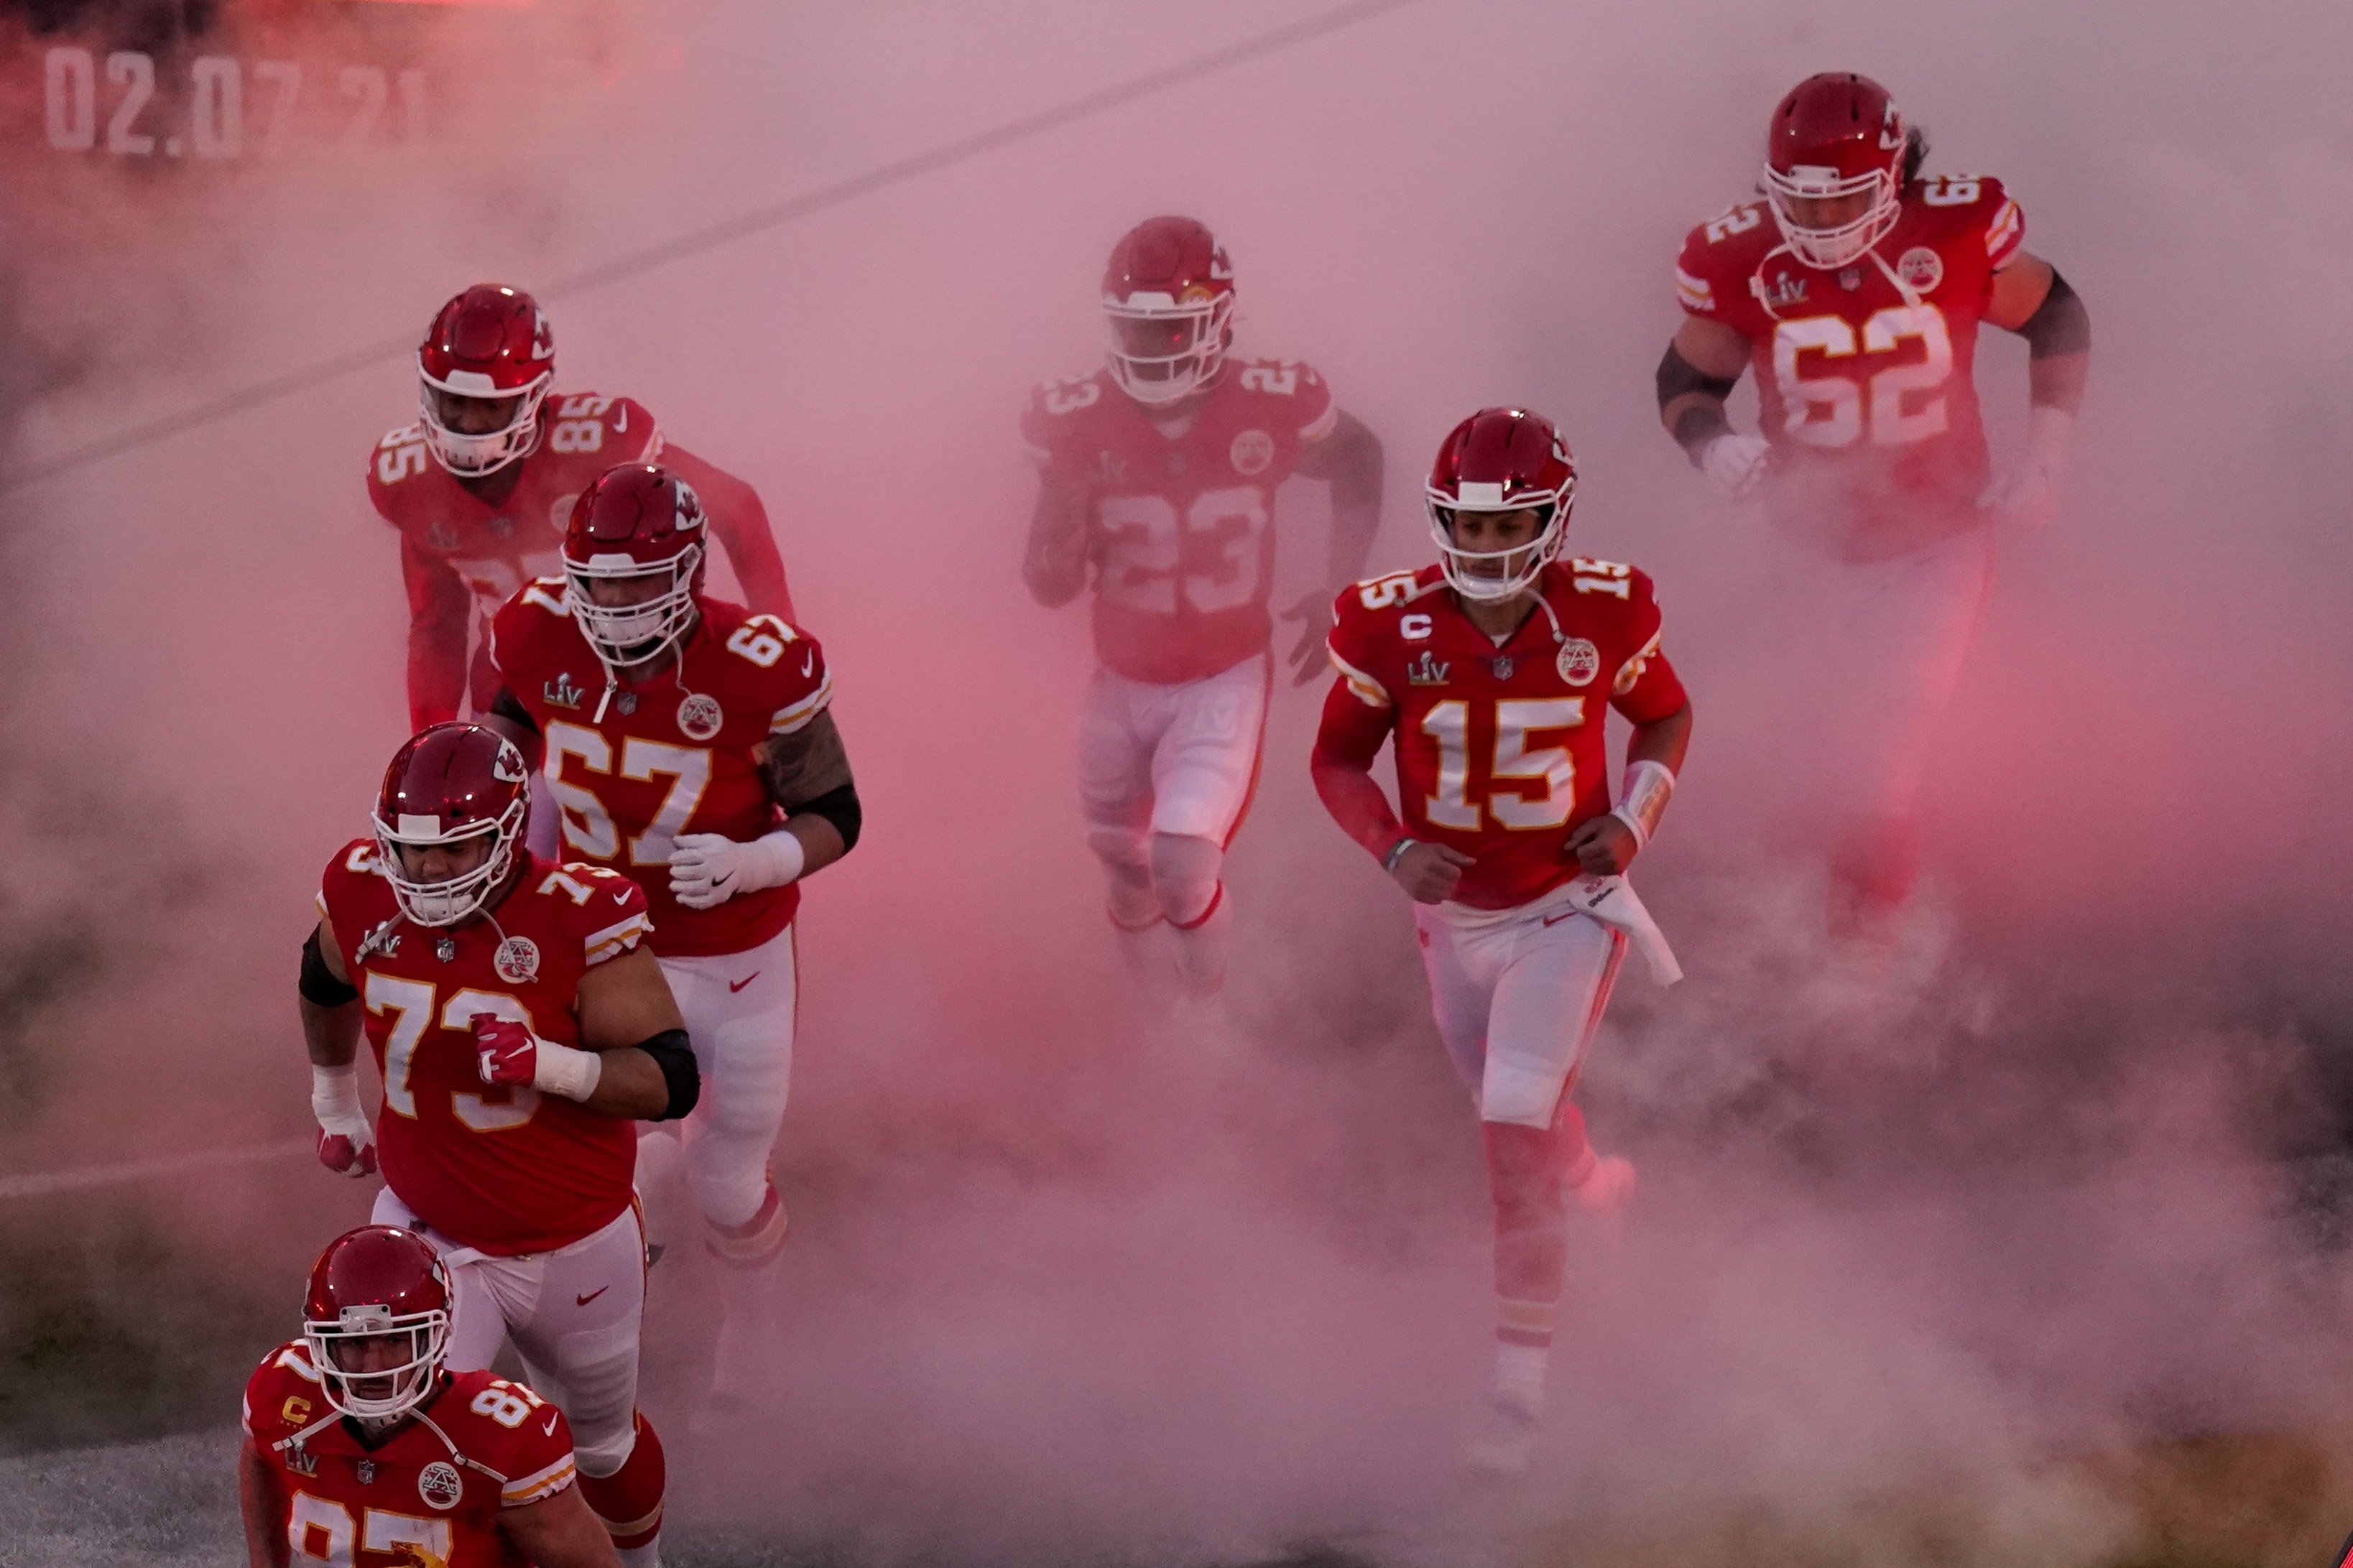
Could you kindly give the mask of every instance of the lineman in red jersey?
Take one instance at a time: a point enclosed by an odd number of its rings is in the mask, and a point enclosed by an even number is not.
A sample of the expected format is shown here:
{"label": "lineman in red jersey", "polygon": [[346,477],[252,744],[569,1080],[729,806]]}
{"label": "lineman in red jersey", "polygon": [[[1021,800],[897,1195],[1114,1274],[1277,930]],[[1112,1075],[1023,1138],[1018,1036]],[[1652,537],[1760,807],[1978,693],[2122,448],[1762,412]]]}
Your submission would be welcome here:
{"label": "lineman in red jersey", "polygon": [[[694,1058],[666,982],[643,942],[649,927],[644,898],[633,884],[599,868],[544,861],[521,844],[529,765],[514,744],[480,725],[435,725],[403,746],[385,775],[372,837],[353,841],[329,863],[319,900],[321,921],[304,948],[300,990],[324,1164],[357,1176],[384,1168],[375,1219],[417,1231],[441,1252],[454,1281],[449,1364],[462,1371],[490,1366],[504,1336],[573,1425],[586,1498],[633,1568],[655,1564],[664,1468],[659,1440],[634,1413],[645,1245],[633,1201],[637,1119],[685,1116],[699,1093]],[[353,1058],[364,1031],[385,1090],[373,1137],[360,1105]]]}
{"label": "lineman in red jersey", "polygon": [[[1080,725],[1080,784],[1091,847],[1110,873],[1109,916],[1134,963],[1162,921],[1178,933],[1178,973],[1195,991],[1213,992],[1224,977],[1227,924],[1219,870],[1255,784],[1271,679],[1269,601],[1274,569],[1273,493],[1293,473],[1329,481],[1333,526],[1327,582],[1336,587],[1361,574],[1378,524],[1383,455],[1377,437],[1335,405],[1314,370],[1294,361],[1226,361],[1235,294],[1230,267],[1209,230],[1192,219],[1157,216],[1131,230],[1113,250],[1103,287],[1112,335],[1106,365],[1092,374],[1039,387],[1024,415],[1021,431],[1042,479],[1024,561],[1025,580],[1039,604],[1058,608],[1084,590],[1093,566],[1093,633],[1099,665]],[[1314,678],[1327,590],[1313,592],[1283,616],[1304,624],[1291,656],[1299,685]]]}
{"label": "lineman in red jersey", "polygon": [[[818,642],[785,620],[701,596],[704,521],[693,489],[659,468],[632,465],[603,475],[575,504],[565,542],[565,577],[533,583],[497,615],[493,652],[503,682],[491,719],[540,751],[568,851],[637,881],[655,917],[652,944],[688,1023],[707,1088],[701,1109],[681,1127],[686,1180],[721,1261],[724,1309],[713,1391],[724,1402],[749,1383],[742,1357],[754,1346],[788,1221],[767,1167],[788,1092],[797,977],[792,931],[801,879],[837,860],[856,843],[862,816],[845,750],[830,712],[831,678]],[[670,1150],[649,1139],[649,1163]]]}
{"label": "lineman in red jersey", "polygon": [[630,399],[587,393],[553,395],[553,331],[531,296],[502,286],[477,285],[448,301],[435,318],[419,350],[422,419],[383,437],[368,461],[367,491],[378,515],[398,531],[411,616],[407,667],[412,730],[488,709],[497,684],[479,645],[469,673],[469,637],[524,584],[559,570],[558,549],[574,497],[615,463],[659,460],[696,486],[750,602],[758,609],[789,616],[791,609],[783,567],[762,502],[750,486],[664,440],[651,414]]}
{"label": "lineman in red jersey", "polygon": [[[1630,940],[1662,984],[1680,977],[1670,951],[1620,874],[1654,832],[1689,741],[1691,705],[1660,647],[1661,620],[1647,576],[1627,565],[1581,559],[1559,563],[1576,479],[1570,454],[1548,420],[1520,409],[1489,408],[1461,422],[1442,445],[1427,492],[1440,563],[1367,581],[1340,594],[1329,648],[1340,676],[1327,697],[1312,766],[1318,793],[1336,820],[1411,896],[1439,1032],[1479,1108],[1495,1208],[1499,1346],[1488,1426],[1470,1457],[1481,1468],[1516,1472],[1533,1453],[1567,1253],[1567,1200],[1607,1215],[1631,1197],[1631,1165],[1593,1150],[1570,1094]],[[1633,722],[1621,803],[1609,799],[1604,702]],[[1393,741],[1402,822],[1369,773],[1384,741]]]}
{"label": "lineman in red jersey", "polygon": [[576,1486],[572,1436],[562,1414],[529,1388],[480,1370],[451,1371],[446,1365],[452,1295],[447,1268],[425,1238],[396,1227],[365,1226],[331,1242],[311,1273],[303,1334],[271,1352],[249,1378],[243,1399],[240,1500],[250,1568],[289,1568],[295,1563],[385,1568],[615,1568],[616,1550]]}
{"label": "lineman in red jersey", "polygon": [[[2042,523],[2053,512],[2063,452],[2086,376],[2090,331],[2084,303],[2050,265],[2024,250],[2022,214],[1999,181],[1981,176],[1920,176],[1926,142],[1875,82],[1831,72],[1801,82],[1774,112],[1763,201],[1737,205],[1689,234],[1676,272],[1685,318],[1657,374],[1662,418],[1694,460],[1736,499],[1756,493],[1778,530],[1840,569],[1800,568],[1811,636],[1838,664],[1810,706],[1858,732],[1818,737],[1799,751],[1836,761],[1836,777],[1804,783],[1806,795],[1844,818],[1835,862],[1843,920],[1866,921],[1904,903],[1915,875],[1912,809],[1930,729],[1957,680],[1989,582],[1993,520]],[[2018,332],[2030,342],[2030,430],[2025,461],[2005,483],[1994,486],[1971,369],[1979,321]],[[1724,403],[1744,368],[1755,366],[1762,436],[1735,433]]]}

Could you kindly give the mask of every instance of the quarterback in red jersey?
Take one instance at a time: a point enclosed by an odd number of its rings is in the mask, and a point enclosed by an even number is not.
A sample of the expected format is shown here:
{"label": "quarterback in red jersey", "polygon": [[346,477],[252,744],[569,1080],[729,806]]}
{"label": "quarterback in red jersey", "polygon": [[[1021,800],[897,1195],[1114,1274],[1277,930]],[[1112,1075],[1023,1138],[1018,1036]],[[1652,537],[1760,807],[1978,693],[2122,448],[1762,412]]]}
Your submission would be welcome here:
{"label": "quarterback in red jersey", "polygon": [[630,399],[590,393],[554,394],[554,340],[546,317],[529,295],[498,285],[477,285],[449,300],[435,318],[418,352],[422,420],[385,434],[371,455],[366,484],[381,519],[398,531],[410,610],[407,681],[413,730],[458,717],[468,705],[476,717],[486,711],[497,685],[479,646],[469,672],[468,644],[480,624],[531,579],[558,571],[558,548],[573,499],[615,463],[659,460],[694,483],[711,512],[712,523],[754,607],[787,616],[792,613],[783,567],[762,503],[752,487],[664,440],[651,414]]}
{"label": "quarterback in red jersey", "polygon": [[[1225,249],[1194,219],[1159,216],[1136,226],[1114,247],[1102,289],[1112,336],[1104,368],[1037,389],[1021,426],[1042,479],[1024,560],[1025,581],[1039,604],[1058,608],[1092,584],[1097,671],[1080,725],[1080,785],[1090,845],[1110,874],[1109,917],[1134,952],[1164,921],[1178,934],[1178,972],[1196,991],[1213,992],[1223,979],[1228,918],[1221,894],[1221,862],[1255,785],[1271,677],[1270,598],[1275,564],[1273,492],[1293,473],[1329,481],[1333,526],[1327,582],[1337,586],[1360,574],[1378,524],[1383,453],[1371,431],[1335,405],[1317,373],[1295,360],[1228,360],[1235,292]],[[1326,591],[1316,591],[1283,616],[1305,623],[1292,657],[1300,684],[1314,677]]]}
{"label": "quarterback in red jersey", "polygon": [[[1662,984],[1680,977],[1671,952],[1621,875],[1656,829],[1689,740],[1691,705],[1661,648],[1661,618],[1647,575],[1622,563],[1560,558],[1577,478],[1567,447],[1548,420],[1521,409],[1487,408],[1461,423],[1442,445],[1427,489],[1440,563],[1364,582],[1339,595],[1329,647],[1340,676],[1328,695],[1311,766],[1325,807],[1412,898],[1438,1029],[1479,1108],[1495,1208],[1499,1346],[1488,1427],[1471,1457],[1482,1468],[1514,1471],[1532,1455],[1567,1258],[1567,1204],[1610,1215],[1631,1196],[1631,1165],[1594,1151],[1571,1093],[1627,945],[1637,946]],[[1621,800],[1613,808],[1607,780],[1607,709],[1633,722]],[[1402,822],[1370,773],[1384,741],[1393,742]]]}
{"label": "quarterback in red jersey", "polygon": [[[1836,864],[1848,909],[1862,916],[1902,904],[1915,877],[1910,820],[1928,729],[1957,682],[1989,581],[1991,521],[2044,521],[2053,512],[2064,447],[2086,379],[2090,328],[2083,301],[2049,264],[2025,250],[2022,212],[1998,179],[1921,174],[1926,143],[1880,85],[1850,73],[1823,73],[1798,85],[1773,113],[1762,200],[1739,204],[1690,232],[1676,269],[1684,319],[1657,373],[1662,419],[1694,461],[1736,498],[1756,494],[1780,531],[1841,568],[1807,574],[1811,626],[1832,628],[1838,659],[1861,689],[1829,704],[1873,733],[1807,750],[1838,758],[1839,776],[1810,795],[1848,818]],[[2026,458],[2012,477],[1994,484],[1971,366],[1980,321],[2020,333],[2030,343],[2030,419]],[[1753,366],[1759,389],[1761,436],[1733,431],[1724,404],[1743,369]]]}
{"label": "quarterback in red jersey", "polygon": [[[662,1464],[659,1442],[635,1413],[645,1244],[633,1200],[637,1118],[681,1118],[694,1108],[698,1074],[674,1000],[649,949],[646,901],[633,882],[594,866],[543,861],[522,844],[529,765],[514,743],[479,725],[453,722],[432,727],[404,745],[386,772],[371,837],[353,841],[329,863],[319,899],[320,922],[303,950],[299,1004],[311,1058],[322,1163],[357,1176],[383,1165],[375,1218],[415,1231],[439,1250],[454,1281],[449,1363],[461,1371],[489,1367],[506,1336],[577,1434],[584,1493],[634,1568],[656,1563]],[[385,1090],[373,1134],[360,1104],[353,1058],[364,1033]]]}
{"label": "quarterback in red jersey", "polygon": [[793,931],[801,879],[838,859],[856,843],[862,817],[846,752],[829,710],[831,678],[818,641],[785,620],[705,597],[700,591],[707,523],[693,489],[658,466],[624,466],[601,476],[575,504],[564,546],[565,577],[534,582],[497,614],[492,651],[502,682],[491,717],[543,755],[543,776],[558,807],[567,852],[635,881],[653,911],[652,947],[687,1021],[706,1087],[701,1108],[681,1126],[686,1179],[723,1269],[725,1309],[713,1386],[723,1396],[744,1384],[737,1358],[753,1345],[788,1220],[767,1168],[788,1092],[797,981]]}
{"label": "quarterback in red jersey", "polygon": [[323,1251],[310,1277],[303,1334],[272,1351],[248,1381],[243,1404],[238,1489],[250,1568],[316,1564],[369,1568],[616,1568],[616,1550],[576,1484],[572,1436],[563,1414],[531,1389],[480,1370],[451,1371],[446,1365],[453,1297],[448,1270],[425,1238],[397,1227],[370,1226],[342,1235]]}

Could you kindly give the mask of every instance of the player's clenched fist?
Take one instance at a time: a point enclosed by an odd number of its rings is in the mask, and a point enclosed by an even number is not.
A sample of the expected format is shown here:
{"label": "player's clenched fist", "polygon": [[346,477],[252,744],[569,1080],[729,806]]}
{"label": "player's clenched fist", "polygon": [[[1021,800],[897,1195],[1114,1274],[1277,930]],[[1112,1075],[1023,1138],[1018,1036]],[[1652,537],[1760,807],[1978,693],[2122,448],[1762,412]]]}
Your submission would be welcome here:
{"label": "player's clenched fist", "polygon": [[1410,840],[1400,847],[1388,867],[1392,877],[1416,902],[1436,904],[1451,897],[1460,883],[1463,870],[1474,863],[1474,857],[1448,846]]}
{"label": "player's clenched fist", "polygon": [[710,832],[678,836],[670,858],[671,892],[681,904],[695,910],[712,909],[744,892],[784,885],[797,879],[807,863],[798,837],[781,830],[745,843]]}
{"label": "player's clenched fist", "polygon": [[482,1011],[470,1016],[470,1022],[477,1041],[478,1072],[484,1084],[549,1091],[585,1104],[593,1096],[601,1077],[601,1058],[596,1054],[538,1038],[527,1026]]}
{"label": "player's clenched fist", "polygon": [[1625,871],[1641,847],[1633,831],[1614,816],[1607,815],[1588,819],[1569,835],[1564,845],[1565,854],[1577,861],[1584,871],[1599,876],[1615,876]]}
{"label": "player's clenched fist", "polygon": [[312,1065],[314,1115],[321,1128],[316,1150],[321,1163],[331,1171],[357,1179],[375,1175],[378,1167],[372,1130],[360,1105],[355,1068],[348,1063],[337,1068]]}
{"label": "player's clenched fist", "polygon": [[527,1026],[485,1012],[473,1014],[469,1021],[478,1044],[478,1073],[484,1083],[495,1086],[531,1086],[535,1079],[540,1042]]}

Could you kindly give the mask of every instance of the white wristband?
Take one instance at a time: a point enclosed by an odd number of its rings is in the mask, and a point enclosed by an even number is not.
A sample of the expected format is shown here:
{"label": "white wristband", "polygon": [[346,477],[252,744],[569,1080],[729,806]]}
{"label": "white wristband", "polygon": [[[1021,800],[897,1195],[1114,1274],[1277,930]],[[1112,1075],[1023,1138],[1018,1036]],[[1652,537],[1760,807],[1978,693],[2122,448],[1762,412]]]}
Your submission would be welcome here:
{"label": "white wristband", "polygon": [[1638,849],[1647,847],[1672,793],[1676,782],[1672,772],[1660,762],[1645,759],[1630,763],[1623,778],[1620,801],[1610,814],[1625,824],[1636,837]]}
{"label": "white wristband", "polygon": [[584,1103],[593,1095],[601,1077],[602,1055],[539,1039],[534,1055],[533,1089]]}
{"label": "white wristband", "polygon": [[783,886],[798,879],[806,868],[806,852],[798,837],[782,826],[760,838],[744,844],[744,870],[738,878],[738,891]]}
{"label": "white wristband", "polygon": [[359,1096],[356,1063],[348,1063],[339,1067],[325,1067],[314,1063],[311,1068],[313,1081],[311,1103],[315,1118],[322,1127],[331,1127],[333,1119],[362,1119],[364,1114]]}

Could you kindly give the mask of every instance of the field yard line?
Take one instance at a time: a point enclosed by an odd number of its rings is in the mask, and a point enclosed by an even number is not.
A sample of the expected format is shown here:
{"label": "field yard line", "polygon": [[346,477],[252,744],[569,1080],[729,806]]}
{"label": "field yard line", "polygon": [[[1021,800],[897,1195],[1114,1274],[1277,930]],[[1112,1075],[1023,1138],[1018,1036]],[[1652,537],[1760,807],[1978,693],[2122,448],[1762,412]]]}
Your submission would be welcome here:
{"label": "field yard line", "polygon": [[312,1152],[316,1138],[307,1137],[233,1149],[206,1151],[141,1161],[55,1172],[0,1176],[0,1201],[21,1199],[154,1179],[191,1172],[258,1163]]}

